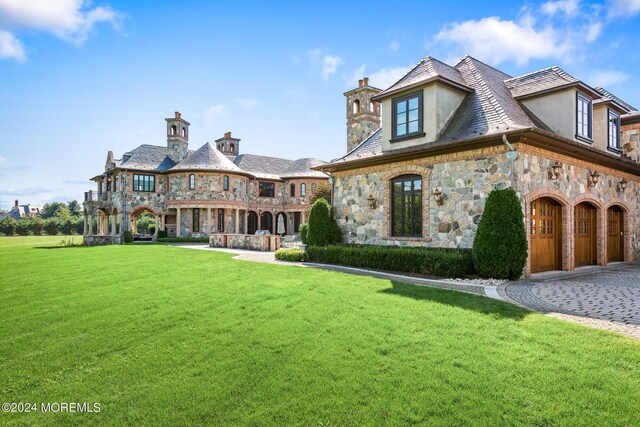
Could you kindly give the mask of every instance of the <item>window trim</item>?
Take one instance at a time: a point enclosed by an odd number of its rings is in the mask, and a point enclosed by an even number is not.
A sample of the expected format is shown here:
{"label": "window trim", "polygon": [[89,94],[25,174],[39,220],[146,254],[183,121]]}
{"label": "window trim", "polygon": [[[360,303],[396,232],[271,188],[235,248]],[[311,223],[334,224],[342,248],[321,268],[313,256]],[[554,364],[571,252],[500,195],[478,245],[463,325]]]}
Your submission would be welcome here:
{"label": "window trim", "polygon": [[[425,201],[424,194],[424,176],[417,174],[406,174],[394,177],[389,180],[390,192],[390,227],[389,229],[391,238],[415,238],[419,239],[424,237],[423,210]],[[411,194],[417,194],[419,191],[421,203],[419,208],[420,214],[420,220],[418,221],[414,218],[415,208],[412,203],[410,214],[410,221],[413,225],[411,228],[415,229],[416,222],[420,225],[420,234],[395,234],[395,220],[394,222],[396,212],[395,203],[395,193],[394,184],[397,182],[404,182],[410,180],[412,181],[412,187]],[[419,179],[421,182],[421,186],[420,190],[413,189],[413,182]],[[402,194],[406,193],[403,189]]]}
{"label": "window trim", "polygon": [[[132,191],[152,193],[155,192],[155,175],[141,174],[133,174],[132,181]],[[140,183],[140,177],[148,177],[149,181],[152,185],[150,190],[144,190],[144,179]]]}
{"label": "window trim", "polygon": [[[578,140],[592,144],[593,142],[593,100],[587,96],[580,92],[576,92],[576,97],[575,112],[576,116],[575,125],[575,136]],[[579,128],[579,123],[578,106],[581,98],[588,102],[589,111],[588,114],[588,136],[580,135]]]}
{"label": "window trim", "polygon": [[229,191],[229,177],[228,175],[224,175],[223,178],[223,191]]}
{"label": "window trim", "polygon": [[[264,181],[259,181],[258,186],[258,197],[273,198],[275,197],[275,190],[276,190],[274,182]],[[265,187],[267,184],[272,186],[271,191],[272,189],[272,194],[270,195],[263,195],[262,192],[262,188],[260,188],[264,185]]]}
{"label": "window trim", "polygon": [[[608,150],[618,154],[622,152],[621,145],[621,133],[620,126],[621,118],[619,114],[612,110],[608,108],[607,111],[607,148]],[[615,116],[617,123],[616,130],[617,146],[611,146],[611,117]]]}
{"label": "window trim", "polygon": [[188,186],[189,190],[195,190],[195,185],[196,187],[195,180],[195,174],[190,174],[188,177]]}
{"label": "window trim", "polygon": [[[397,98],[392,99],[392,123],[391,138],[390,142],[398,142],[425,136],[423,129],[423,117],[424,113],[423,104],[423,91],[419,90],[402,96]],[[397,135],[397,107],[399,103],[407,101],[417,96],[418,98],[418,130],[414,132],[404,134],[400,136]],[[408,130],[408,120],[407,123],[407,132]],[[407,120],[408,118],[408,109],[407,111]]]}

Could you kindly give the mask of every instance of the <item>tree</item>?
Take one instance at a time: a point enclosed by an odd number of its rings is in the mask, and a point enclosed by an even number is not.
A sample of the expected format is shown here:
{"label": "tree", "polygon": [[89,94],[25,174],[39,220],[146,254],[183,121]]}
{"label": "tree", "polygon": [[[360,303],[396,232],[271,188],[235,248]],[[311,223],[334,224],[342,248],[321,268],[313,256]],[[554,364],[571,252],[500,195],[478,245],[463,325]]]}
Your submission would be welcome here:
{"label": "tree", "polygon": [[82,207],[79,202],[75,200],[72,200],[66,203],[69,210],[71,216],[78,217],[82,215]]}
{"label": "tree", "polygon": [[6,217],[0,221],[0,232],[1,232],[6,236],[10,236],[14,234],[16,230],[17,226],[17,222],[13,217],[9,216]]}
{"label": "tree", "polygon": [[318,199],[323,198],[327,201],[331,201],[331,194],[332,190],[331,185],[327,182],[320,182],[315,187],[312,187],[312,192],[309,194],[307,202],[309,205],[313,205]]}
{"label": "tree", "polygon": [[29,218],[25,218],[17,221],[16,228],[17,235],[18,234],[22,236],[26,236],[30,234],[31,230],[31,222]]}
{"label": "tree", "polygon": [[518,279],[521,275],[525,266],[528,249],[523,214],[520,202],[513,188],[501,189],[503,190],[494,189],[488,196],[483,214],[474,240],[472,253],[475,269],[482,276],[500,279]]}
{"label": "tree", "polygon": [[33,234],[37,236],[42,234],[45,222],[44,220],[38,217],[33,217],[31,218],[30,219],[30,227]]}
{"label": "tree", "polygon": [[45,221],[44,228],[45,232],[49,235],[57,235],[59,230],[59,220],[56,218],[50,218]]}
{"label": "tree", "polygon": [[56,217],[59,218],[68,218],[71,214],[69,209],[64,203],[58,202],[46,203],[42,209],[41,216],[43,219],[47,219]]}
{"label": "tree", "polygon": [[323,198],[319,198],[312,206],[309,218],[308,225],[307,241],[310,246],[324,246],[341,242],[341,232],[332,214],[330,204]]}

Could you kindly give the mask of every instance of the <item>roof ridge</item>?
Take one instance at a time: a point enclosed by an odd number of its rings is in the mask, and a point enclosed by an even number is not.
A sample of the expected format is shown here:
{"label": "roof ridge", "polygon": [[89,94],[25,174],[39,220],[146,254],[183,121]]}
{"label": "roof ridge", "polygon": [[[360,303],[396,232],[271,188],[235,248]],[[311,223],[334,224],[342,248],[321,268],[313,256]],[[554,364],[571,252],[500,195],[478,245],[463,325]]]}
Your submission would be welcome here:
{"label": "roof ridge", "polygon": [[505,82],[514,80],[533,75],[544,71],[551,70],[555,68],[561,70],[557,65],[553,65],[553,66],[548,67],[530,72],[528,73],[513,77],[509,79],[504,80]]}

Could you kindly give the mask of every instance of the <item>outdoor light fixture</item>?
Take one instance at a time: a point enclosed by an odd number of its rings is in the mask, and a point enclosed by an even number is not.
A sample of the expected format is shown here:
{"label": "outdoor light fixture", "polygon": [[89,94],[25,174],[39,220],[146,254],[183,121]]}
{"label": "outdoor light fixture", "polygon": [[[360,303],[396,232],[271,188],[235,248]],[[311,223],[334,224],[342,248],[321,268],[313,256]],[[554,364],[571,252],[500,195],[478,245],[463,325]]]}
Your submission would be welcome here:
{"label": "outdoor light fixture", "polygon": [[376,200],[373,196],[371,193],[367,199],[370,209],[375,209],[376,207]]}
{"label": "outdoor light fixture", "polygon": [[590,173],[588,180],[588,185],[591,187],[595,187],[598,182],[600,175],[597,171],[594,170],[594,171]]}
{"label": "outdoor light fixture", "polygon": [[628,182],[624,177],[619,183],[618,182],[617,188],[619,192],[624,192],[627,186]]}
{"label": "outdoor light fixture", "polygon": [[432,193],[434,197],[436,202],[439,206],[443,205],[444,201],[443,194],[440,188],[439,187],[435,187]]}
{"label": "outdoor light fixture", "polygon": [[562,166],[562,164],[556,160],[554,164],[551,166],[551,170],[549,172],[549,179],[552,180],[557,180],[559,176],[560,170]]}

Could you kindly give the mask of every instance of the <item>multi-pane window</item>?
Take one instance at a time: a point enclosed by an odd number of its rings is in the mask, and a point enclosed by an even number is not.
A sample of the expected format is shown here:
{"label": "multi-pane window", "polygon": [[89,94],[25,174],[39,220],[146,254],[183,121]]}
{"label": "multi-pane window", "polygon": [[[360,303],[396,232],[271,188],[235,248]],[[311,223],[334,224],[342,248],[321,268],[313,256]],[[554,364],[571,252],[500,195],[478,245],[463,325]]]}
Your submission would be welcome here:
{"label": "multi-pane window", "polygon": [[422,177],[415,175],[407,175],[394,179],[391,184],[392,186],[392,236],[418,237],[422,236]]}
{"label": "multi-pane window", "polygon": [[592,137],[592,100],[581,94],[578,92],[577,99],[577,136],[584,138],[591,139]]}
{"label": "multi-pane window", "polygon": [[189,177],[189,188],[190,190],[194,190],[195,188],[195,176],[196,175],[192,174]]}
{"label": "multi-pane window", "polygon": [[275,195],[275,184],[270,182],[259,182],[259,196],[262,197],[274,197]]}
{"label": "multi-pane window", "polygon": [[301,184],[300,185],[300,196],[305,196],[306,194],[306,185],[307,184],[303,183]]}
{"label": "multi-pane window", "polygon": [[155,176],[150,175],[133,174],[133,191],[151,192],[155,192]]}
{"label": "multi-pane window", "polygon": [[195,232],[199,232],[200,230],[200,212],[199,208],[193,208],[192,213],[192,231]]}
{"label": "multi-pane window", "polygon": [[422,92],[418,92],[399,98],[393,100],[393,138],[400,138],[417,134],[422,133],[422,116],[421,112],[422,100]]}
{"label": "multi-pane window", "polygon": [[620,116],[614,112],[609,110],[608,115],[608,147],[614,150],[620,150]]}
{"label": "multi-pane window", "polygon": [[224,209],[218,209],[218,217],[217,221],[218,229],[219,232],[224,232]]}
{"label": "multi-pane window", "polygon": [[292,183],[290,186],[290,197],[295,197],[295,184]]}
{"label": "multi-pane window", "polygon": [[223,191],[228,191],[229,189],[229,177],[225,175],[224,177],[223,175]]}

